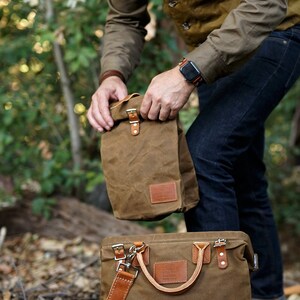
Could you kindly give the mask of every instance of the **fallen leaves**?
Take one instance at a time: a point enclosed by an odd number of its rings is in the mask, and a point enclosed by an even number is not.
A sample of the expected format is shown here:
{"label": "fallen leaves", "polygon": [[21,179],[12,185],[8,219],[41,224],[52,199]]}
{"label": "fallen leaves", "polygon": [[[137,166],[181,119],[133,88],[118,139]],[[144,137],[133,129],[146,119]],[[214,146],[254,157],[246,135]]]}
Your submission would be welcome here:
{"label": "fallen leaves", "polygon": [[24,299],[28,300],[35,299],[53,299],[57,300],[62,299],[99,299],[99,245],[92,243],[88,243],[79,238],[72,240],[59,240],[42,237],[29,233],[22,236],[11,238],[5,241],[1,252],[0,263],[0,299],[6,300],[17,299]]}

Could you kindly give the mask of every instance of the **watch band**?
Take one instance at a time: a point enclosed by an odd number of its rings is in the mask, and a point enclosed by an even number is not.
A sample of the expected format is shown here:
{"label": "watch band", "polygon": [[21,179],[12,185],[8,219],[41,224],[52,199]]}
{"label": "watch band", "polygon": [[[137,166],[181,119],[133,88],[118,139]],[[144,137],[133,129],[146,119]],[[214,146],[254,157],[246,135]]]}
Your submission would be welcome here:
{"label": "watch band", "polygon": [[185,58],[183,58],[178,65],[179,65],[179,69],[180,71],[187,81],[197,87],[198,86],[202,83],[204,82],[203,78],[200,71],[197,67],[193,62],[188,60]]}

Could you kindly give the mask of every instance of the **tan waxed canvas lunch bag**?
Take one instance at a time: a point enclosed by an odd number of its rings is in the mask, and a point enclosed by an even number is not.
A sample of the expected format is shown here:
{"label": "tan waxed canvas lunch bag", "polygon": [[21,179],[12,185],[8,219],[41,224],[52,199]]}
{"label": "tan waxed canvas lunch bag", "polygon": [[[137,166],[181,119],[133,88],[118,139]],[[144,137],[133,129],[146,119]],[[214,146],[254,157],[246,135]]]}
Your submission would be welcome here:
{"label": "tan waxed canvas lunch bag", "polygon": [[203,299],[224,300],[251,300],[250,276],[249,272],[256,269],[257,258],[253,251],[248,235],[239,231],[220,231],[218,232],[201,232],[154,234],[139,236],[129,236],[109,237],[102,240],[100,253],[101,261],[101,275],[100,279],[101,287],[101,300],[117,300],[158,299],[199,300]]}
{"label": "tan waxed canvas lunch bag", "polygon": [[143,96],[131,94],[122,101],[112,103],[110,107],[111,114],[115,124],[111,131],[105,132],[101,139],[101,160],[109,197],[115,217],[119,219],[136,220],[151,220],[160,219],[174,212],[184,212],[197,205],[199,198],[198,186],[194,169],[183,131],[180,126],[178,120],[170,120],[163,122],[157,121],[143,120],[139,112]]}

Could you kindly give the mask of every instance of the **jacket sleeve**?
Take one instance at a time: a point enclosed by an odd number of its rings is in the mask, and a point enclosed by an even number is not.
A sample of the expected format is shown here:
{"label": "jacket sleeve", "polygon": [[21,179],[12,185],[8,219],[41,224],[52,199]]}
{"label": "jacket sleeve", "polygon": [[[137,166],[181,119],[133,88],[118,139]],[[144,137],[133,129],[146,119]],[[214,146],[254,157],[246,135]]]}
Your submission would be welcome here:
{"label": "jacket sleeve", "polygon": [[101,62],[101,74],[102,74],[109,70],[115,70],[120,72],[126,81],[127,81],[134,69],[138,64],[140,60],[140,56],[144,45],[144,38],[146,34],[145,26],[149,23],[150,19],[147,9],[148,1],[146,0],[125,0],[108,0],[109,8],[109,12],[106,20],[104,41]]}
{"label": "jacket sleeve", "polygon": [[214,30],[210,33],[205,41],[192,51],[186,55],[187,59],[193,61],[200,69],[204,79],[208,84],[216,80],[216,79],[233,71],[251,55],[268,35],[272,31],[277,27],[284,18],[286,14],[287,4],[287,0],[242,0],[238,7],[230,12],[219,29]]}

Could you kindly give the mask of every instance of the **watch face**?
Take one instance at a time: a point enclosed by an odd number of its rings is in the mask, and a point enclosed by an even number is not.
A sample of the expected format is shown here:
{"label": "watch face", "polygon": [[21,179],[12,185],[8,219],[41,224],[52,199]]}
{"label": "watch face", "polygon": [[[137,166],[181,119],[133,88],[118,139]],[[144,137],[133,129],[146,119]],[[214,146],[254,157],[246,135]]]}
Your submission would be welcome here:
{"label": "watch face", "polygon": [[190,61],[188,62],[180,68],[181,73],[183,74],[187,81],[192,82],[200,75],[202,74],[200,72],[193,62]]}

